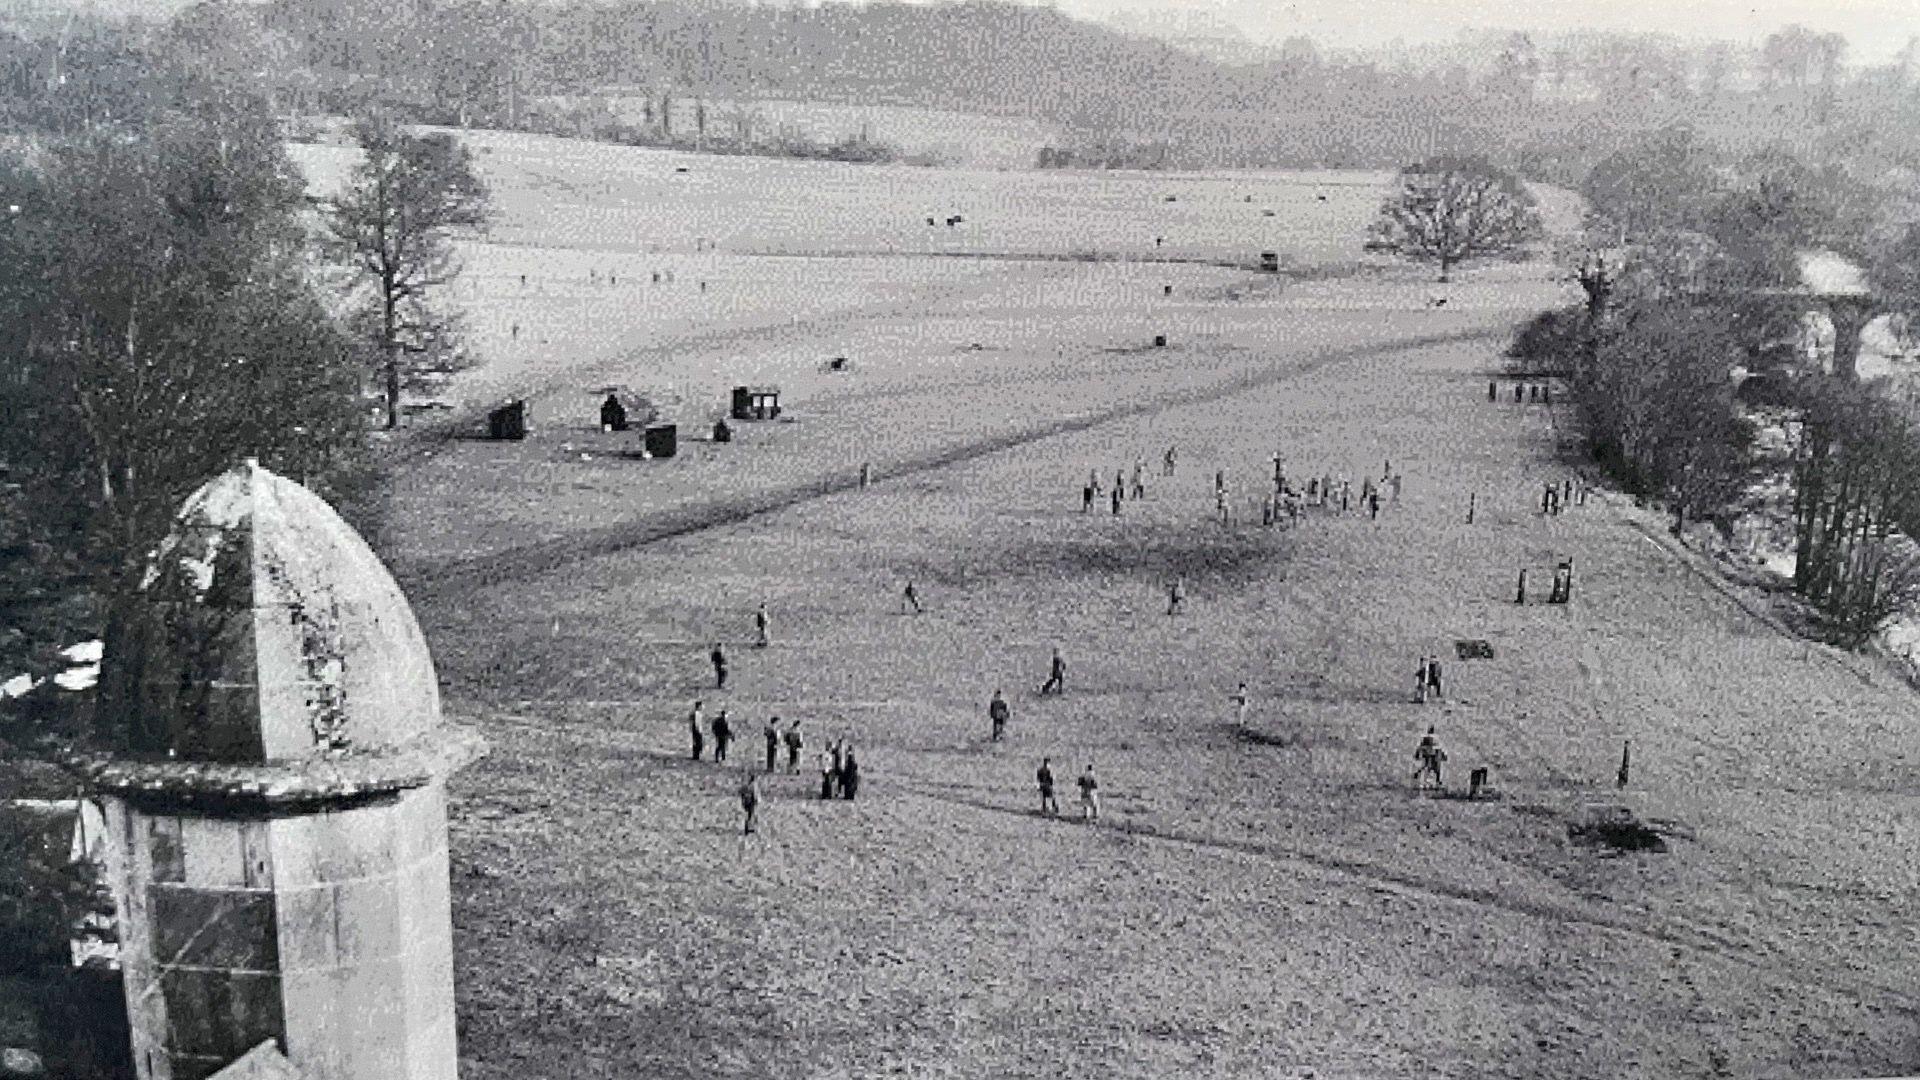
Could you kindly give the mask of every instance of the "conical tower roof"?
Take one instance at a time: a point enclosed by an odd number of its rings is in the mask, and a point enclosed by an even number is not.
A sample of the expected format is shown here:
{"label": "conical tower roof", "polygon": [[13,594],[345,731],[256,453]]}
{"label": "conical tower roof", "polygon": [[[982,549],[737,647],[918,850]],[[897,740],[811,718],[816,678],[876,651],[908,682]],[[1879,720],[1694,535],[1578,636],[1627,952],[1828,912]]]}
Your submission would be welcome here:
{"label": "conical tower roof", "polygon": [[358,533],[313,492],[250,461],[209,481],[187,499],[166,538],[157,546],[105,658],[99,707],[107,729],[125,733],[125,750],[179,760],[241,764],[293,763],[403,746],[441,723],[438,685],[431,658],[411,608],[385,567]]}

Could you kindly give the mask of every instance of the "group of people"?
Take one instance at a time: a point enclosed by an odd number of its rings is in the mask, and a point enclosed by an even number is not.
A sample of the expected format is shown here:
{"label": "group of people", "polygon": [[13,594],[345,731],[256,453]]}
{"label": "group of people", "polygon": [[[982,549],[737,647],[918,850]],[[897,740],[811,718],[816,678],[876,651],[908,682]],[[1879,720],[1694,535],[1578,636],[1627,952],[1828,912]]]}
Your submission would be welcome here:
{"label": "group of people", "polygon": [[[1097,823],[1099,816],[1099,784],[1093,764],[1089,763],[1076,782],[1081,794],[1082,820],[1088,823]],[[1051,757],[1044,758],[1035,773],[1040,796],[1040,812],[1044,815],[1059,815],[1060,809],[1055,792],[1055,778],[1051,768]]]}
{"label": "group of people", "polygon": [[1114,516],[1121,516],[1124,501],[1145,499],[1145,460],[1137,457],[1132,467],[1130,484],[1125,470],[1116,470],[1110,490],[1104,486],[1098,469],[1091,470],[1087,481],[1083,488],[1083,513],[1089,513],[1097,499],[1106,494],[1110,498],[1111,511]]}
{"label": "group of people", "polygon": [[1565,479],[1558,483],[1550,482],[1545,483],[1541,503],[1541,514],[1549,516],[1556,516],[1577,499],[1579,506],[1586,503],[1589,489],[1583,477],[1577,482],[1573,479]]}
{"label": "group of people", "polygon": [[[860,785],[860,767],[851,739],[843,736],[832,741],[818,757],[821,777],[820,800],[854,800]],[[708,721],[702,700],[696,700],[687,716],[692,760],[702,761],[710,734],[713,745],[712,762],[724,764],[729,761],[728,749],[735,736],[728,711],[722,708]],[[800,720],[794,719],[783,726],[778,715],[768,718],[763,730],[765,775],[778,771],[783,748],[787,774],[797,774],[805,743]],[[738,791],[745,816],[743,833],[752,834],[756,831],[757,813],[761,798],[760,778],[763,772],[746,768]]]}

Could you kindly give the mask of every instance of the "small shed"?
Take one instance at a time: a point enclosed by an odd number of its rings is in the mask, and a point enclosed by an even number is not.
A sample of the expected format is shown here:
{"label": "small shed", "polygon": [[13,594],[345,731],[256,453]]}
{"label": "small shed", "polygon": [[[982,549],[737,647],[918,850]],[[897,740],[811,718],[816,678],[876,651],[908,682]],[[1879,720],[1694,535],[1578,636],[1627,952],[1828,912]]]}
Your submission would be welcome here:
{"label": "small shed", "polygon": [[489,412],[488,417],[488,438],[496,440],[520,440],[526,437],[526,402],[517,398]]}
{"label": "small shed", "polygon": [[646,427],[642,433],[642,445],[647,455],[653,458],[672,458],[677,452],[677,424],[659,424]]}
{"label": "small shed", "polygon": [[778,417],[781,411],[779,404],[779,387],[764,386],[736,386],[733,390],[730,417],[737,420],[770,420]]}

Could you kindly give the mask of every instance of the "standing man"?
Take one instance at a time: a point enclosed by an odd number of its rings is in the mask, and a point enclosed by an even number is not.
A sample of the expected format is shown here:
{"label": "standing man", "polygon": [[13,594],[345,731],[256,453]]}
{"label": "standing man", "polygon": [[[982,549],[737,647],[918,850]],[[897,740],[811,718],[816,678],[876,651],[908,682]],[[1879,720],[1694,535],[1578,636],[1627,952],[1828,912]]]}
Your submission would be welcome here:
{"label": "standing man", "polygon": [[744,771],[744,777],[738,791],[744,815],[743,835],[752,835],[755,831],[757,808],[760,802],[759,781],[758,775],[749,768]]}
{"label": "standing man", "polygon": [[1231,700],[1235,703],[1237,725],[1242,727],[1246,725],[1250,699],[1248,686],[1245,682],[1241,682]]}
{"label": "standing man", "polygon": [[1185,596],[1183,576],[1177,576],[1168,587],[1169,602],[1168,615],[1171,616],[1180,613],[1183,607]]}
{"label": "standing man", "polygon": [[1083,487],[1083,514],[1090,513],[1091,507],[1096,494],[1095,486],[1091,481]]}
{"label": "standing man", "polygon": [[1429,676],[1427,659],[1423,656],[1420,660],[1416,673],[1416,700],[1424,704],[1428,699]]}
{"label": "standing man", "polygon": [[1120,516],[1122,511],[1123,491],[1121,487],[1116,485],[1111,492],[1111,511],[1113,516]]}
{"label": "standing man", "polygon": [[1064,681],[1065,663],[1057,646],[1053,649],[1049,672],[1049,676],[1040,689],[1040,693],[1044,695],[1049,693],[1064,694]]}
{"label": "standing man", "polygon": [[697,761],[701,760],[704,748],[705,737],[704,732],[705,722],[701,701],[696,700],[688,716],[689,731],[691,740],[691,759]]}
{"label": "standing man", "polygon": [[1144,498],[1144,458],[1136,457],[1132,471],[1131,498],[1138,500]]}
{"label": "standing man", "polygon": [[1176,447],[1170,444],[1163,455],[1163,476],[1170,477],[1175,476],[1176,466]]}
{"label": "standing man", "polygon": [[996,689],[989,704],[989,714],[991,725],[991,741],[1001,741],[1005,727],[1010,717],[1010,708],[1005,700],[1001,690]]}
{"label": "standing man", "polygon": [[1081,794],[1081,805],[1084,822],[1097,823],[1099,812],[1099,785],[1095,774],[1093,765],[1089,763],[1082,775],[1076,780]]}
{"label": "standing man", "polygon": [[765,770],[770,773],[776,770],[780,741],[779,718],[775,715],[767,721],[763,734],[765,746]]}
{"label": "standing man", "polygon": [[1436,655],[1430,655],[1426,663],[1428,684],[1433,698],[1437,700],[1443,699],[1442,676],[1442,666]]}
{"label": "standing man", "polygon": [[733,735],[727,710],[722,708],[713,719],[712,728],[715,746],[714,761],[718,763],[727,762],[728,747]]}
{"label": "standing man", "polygon": [[803,746],[803,740],[800,727],[800,719],[794,719],[784,735],[784,739],[787,751],[788,770],[789,774],[798,774],[798,764]]}
{"label": "standing man", "polygon": [[728,672],[728,662],[720,643],[715,642],[710,652],[710,661],[714,670],[717,688],[725,690]]}
{"label": "standing man", "polygon": [[841,796],[847,802],[855,799],[860,782],[859,767],[852,745],[848,744],[845,748],[842,756],[839,781]]}
{"label": "standing man", "polygon": [[1417,766],[1414,778],[1417,790],[1424,790],[1429,776],[1436,789],[1444,788],[1441,769],[1448,756],[1438,744],[1434,726],[1430,726],[1428,731],[1422,738],[1415,752]]}
{"label": "standing man", "polygon": [[1055,781],[1050,765],[1050,758],[1043,758],[1036,774],[1040,795],[1041,813],[1055,815],[1059,814],[1059,807],[1054,793]]}
{"label": "standing man", "polygon": [[1216,489],[1216,511],[1219,522],[1224,526],[1230,524],[1230,510],[1228,493],[1223,480]]}
{"label": "standing man", "polygon": [[767,603],[762,601],[757,608],[754,618],[757,647],[766,648],[770,643],[770,623]]}
{"label": "standing man", "polygon": [[914,582],[909,578],[905,583],[902,595],[902,604],[901,609],[903,613],[910,607],[914,614],[920,614],[924,610],[918,597]]}

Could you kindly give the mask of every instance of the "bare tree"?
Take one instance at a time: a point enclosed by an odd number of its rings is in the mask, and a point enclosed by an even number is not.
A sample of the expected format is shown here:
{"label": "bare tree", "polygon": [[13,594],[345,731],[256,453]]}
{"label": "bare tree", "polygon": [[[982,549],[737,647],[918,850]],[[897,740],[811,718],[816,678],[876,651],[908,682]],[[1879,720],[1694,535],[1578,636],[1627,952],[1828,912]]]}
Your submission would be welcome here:
{"label": "bare tree", "polygon": [[397,426],[400,394],[424,377],[451,370],[458,358],[456,322],[437,304],[440,289],[456,278],[459,268],[448,237],[453,229],[482,225],[489,216],[489,192],[473,172],[470,151],[446,134],[415,136],[382,117],[357,122],[354,133],[365,153],[346,192],[329,203],[329,223],[335,248],[370,287],[371,299],[359,318],[376,350],[389,430]]}
{"label": "bare tree", "polygon": [[1475,258],[1511,255],[1541,236],[1542,230],[1534,198],[1515,177],[1479,159],[1440,157],[1410,167],[1400,172],[1397,191],[1382,204],[1367,249],[1391,252],[1417,261],[1438,263],[1440,282],[1449,281],[1452,267]]}

